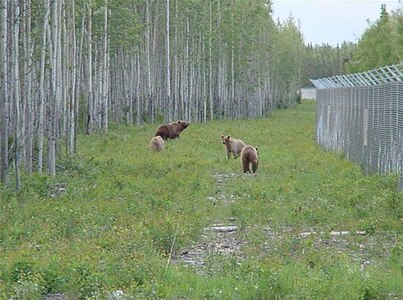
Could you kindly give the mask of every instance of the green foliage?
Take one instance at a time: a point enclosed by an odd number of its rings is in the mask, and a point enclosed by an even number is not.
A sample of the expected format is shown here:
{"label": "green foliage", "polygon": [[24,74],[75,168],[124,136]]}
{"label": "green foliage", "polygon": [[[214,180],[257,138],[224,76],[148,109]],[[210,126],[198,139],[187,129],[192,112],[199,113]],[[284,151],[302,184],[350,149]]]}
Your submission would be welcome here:
{"label": "green foliage", "polygon": [[[180,139],[166,141],[166,149],[158,154],[150,152],[148,145],[156,126],[127,127],[121,126],[104,135],[79,136],[78,157],[66,157],[59,162],[65,169],[55,178],[36,176],[25,178],[23,188],[17,195],[2,186],[0,194],[0,299],[41,299],[48,294],[61,293],[72,299],[109,299],[113,291],[122,290],[126,299],[177,299],[181,297],[192,299],[271,299],[276,298],[299,299],[323,299],[334,295],[336,299],[368,299],[401,298],[403,294],[401,276],[402,257],[401,226],[402,195],[395,190],[396,177],[364,176],[360,167],[345,160],[342,155],[324,152],[314,141],[315,102],[304,102],[294,109],[277,111],[271,119],[222,121],[190,125],[182,134]],[[229,218],[239,229],[236,236],[242,241],[242,257],[210,254],[205,262],[204,273],[197,272],[191,267],[172,261],[167,265],[170,254],[177,254],[198,242],[205,228],[217,222],[228,222]],[[239,159],[228,159],[220,139],[221,134],[229,134],[259,148],[260,165],[256,175],[242,174]],[[65,183],[66,190],[53,197],[49,190]],[[330,234],[332,230],[348,230],[352,234],[336,237]],[[217,184],[217,175],[226,176],[224,181]],[[220,201],[220,194],[231,201]],[[365,229],[366,235],[353,234]],[[303,237],[302,232],[316,232]]]}
{"label": "green foliage", "polygon": [[340,74],[351,73],[366,71],[383,66],[400,63],[403,58],[403,12],[401,8],[388,14],[385,6],[381,6],[381,11],[380,18],[374,22],[368,23],[368,27],[359,39],[358,43],[344,42],[336,47],[325,44],[319,45],[306,45],[304,49],[304,55],[302,71],[302,85],[307,86],[311,85],[309,79],[329,77]]}
{"label": "green foliage", "polygon": [[115,0],[109,2],[110,16],[110,31],[109,33],[111,41],[110,40],[111,48],[111,53],[116,54],[118,49],[123,49],[128,52],[129,52],[139,44],[140,40],[140,36],[142,32],[144,25],[140,21],[140,17],[137,13],[136,4],[131,0]]}
{"label": "green foliage", "polygon": [[399,10],[391,14],[386,11],[386,5],[382,5],[380,17],[377,21],[371,23],[360,39],[355,50],[352,52],[352,60],[347,65],[347,69],[350,73],[366,71],[383,66],[400,63],[403,58],[402,37],[403,11]]}
{"label": "green foliage", "polygon": [[302,66],[304,49],[302,35],[300,31],[292,17],[291,17],[283,23],[277,24],[277,34],[273,36],[275,40],[271,48],[273,57],[273,71],[279,79],[276,83],[276,90],[280,92],[273,97],[276,99],[277,105],[280,108],[288,107],[296,104],[297,91],[301,85],[301,70]]}
{"label": "green foliage", "polygon": [[356,45],[351,42],[345,42],[335,48],[328,44],[316,45],[308,45],[305,47],[302,72],[302,81],[303,86],[307,86],[311,85],[308,79],[313,79],[329,77],[346,73],[345,65],[351,58],[352,54],[356,47]]}

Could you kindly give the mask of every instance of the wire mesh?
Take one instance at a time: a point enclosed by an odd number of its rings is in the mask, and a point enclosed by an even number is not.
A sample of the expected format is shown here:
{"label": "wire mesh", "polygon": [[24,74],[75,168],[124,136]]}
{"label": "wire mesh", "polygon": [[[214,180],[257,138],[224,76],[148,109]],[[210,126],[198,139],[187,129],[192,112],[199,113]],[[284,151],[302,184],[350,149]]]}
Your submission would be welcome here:
{"label": "wire mesh", "polygon": [[403,62],[401,64],[382,68],[362,73],[311,80],[317,88],[316,136],[318,144],[327,150],[343,152],[349,160],[359,163],[366,174],[378,172],[383,175],[393,172],[399,174],[399,188],[403,190]]}
{"label": "wire mesh", "polygon": [[364,72],[351,74],[347,75],[338,75],[331,77],[316,79],[311,79],[311,81],[315,86],[316,88],[321,89],[343,87],[373,86],[385,83],[392,82],[396,82],[403,81],[403,61],[399,64],[383,67],[376,69]]}

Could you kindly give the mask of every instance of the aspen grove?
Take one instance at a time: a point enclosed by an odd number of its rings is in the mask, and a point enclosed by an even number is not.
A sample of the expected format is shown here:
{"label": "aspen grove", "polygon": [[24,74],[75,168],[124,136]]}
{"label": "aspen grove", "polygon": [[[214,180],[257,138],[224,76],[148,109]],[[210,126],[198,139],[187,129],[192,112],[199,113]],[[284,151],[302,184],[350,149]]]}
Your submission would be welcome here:
{"label": "aspen grove", "polygon": [[55,176],[58,169],[57,158],[62,154],[73,155],[77,148],[76,138],[79,133],[107,133],[110,122],[119,122],[136,125],[184,119],[193,122],[204,122],[215,119],[268,117],[274,108],[292,106],[298,101],[297,92],[300,87],[300,74],[303,46],[302,34],[292,20],[278,24],[272,20],[271,1],[263,0],[74,0],[1,0],[0,23],[1,39],[0,46],[1,180],[4,185],[15,184],[18,190],[21,184],[20,172],[40,172]]}

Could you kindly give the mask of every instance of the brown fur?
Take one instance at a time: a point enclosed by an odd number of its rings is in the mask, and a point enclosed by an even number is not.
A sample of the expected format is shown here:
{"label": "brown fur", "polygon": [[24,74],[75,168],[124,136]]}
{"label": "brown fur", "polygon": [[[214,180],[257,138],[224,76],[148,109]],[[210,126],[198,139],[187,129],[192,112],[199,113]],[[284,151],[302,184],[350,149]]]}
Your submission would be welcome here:
{"label": "brown fur", "polygon": [[188,127],[190,123],[189,123],[185,121],[178,120],[178,121],[167,124],[160,125],[155,134],[155,136],[161,136],[161,138],[165,140],[179,138],[181,132]]}
{"label": "brown fur", "polygon": [[151,150],[158,152],[164,150],[165,146],[165,142],[164,141],[161,137],[162,136],[157,136],[152,138],[149,145]]}
{"label": "brown fur", "polygon": [[225,144],[227,153],[228,160],[230,157],[232,152],[234,159],[238,157],[240,154],[242,150],[242,149],[245,145],[245,144],[242,140],[238,139],[231,138],[230,136],[225,136],[223,135],[221,136],[223,144]]}
{"label": "brown fur", "polygon": [[244,173],[251,172],[250,169],[250,163],[252,166],[252,170],[254,174],[257,171],[258,167],[258,159],[259,161],[258,154],[258,148],[255,148],[249,145],[246,145],[242,150],[240,160],[243,167],[243,171]]}

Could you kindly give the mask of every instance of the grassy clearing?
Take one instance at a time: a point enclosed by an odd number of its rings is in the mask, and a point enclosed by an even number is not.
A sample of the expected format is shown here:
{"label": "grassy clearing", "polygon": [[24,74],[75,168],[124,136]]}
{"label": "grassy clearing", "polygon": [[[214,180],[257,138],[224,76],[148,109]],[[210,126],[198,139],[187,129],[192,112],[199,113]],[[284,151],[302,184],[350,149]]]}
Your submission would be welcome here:
{"label": "grassy clearing", "polygon": [[[164,153],[151,153],[147,146],[157,126],[128,127],[120,125],[105,136],[80,137],[78,155],[60,162],[67,169],[56,178],[35,175],[24,179],[24,189],[17,195],[4,188],[0,189],[0,299],[40,299],[47,295],[61,293],[70,298],[109,299],[114,291],[121,290],[125,295],[120,299],[177,299],[181,297],[192,299],[394,299],[403,298],[402,194],[395,191],[396,177],[363,176],[360,167],[345,160],[342,155],[324,152],[316,144],[314,138],[315,103],[308,101],[293,109],[276,111],[271,119],[227,121],[216,121],[204,124],[191,124],[178,141],[168,141]],[[202,274],[182,263],[172,263],[166,268],[174,238],[174,254],[199,241],[203,229],[217,222],[238,225],[237,235],[243,246],[241,256],[210,255]],[[239,159],[228,159],[220,140],[221,134],[229,134],[259,148],[260,166],[256,175],[242,175]],[[51,198],[50,191],[59,183],[66,183],[66,192]],[[351,232],[343,235],[331,235],[334,230]],[[216,176],[227,176],[219,186]],[[365,235],[354,232],[365,231]]]}

